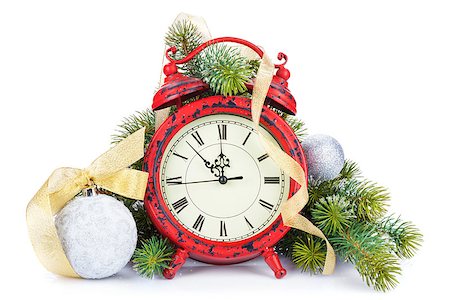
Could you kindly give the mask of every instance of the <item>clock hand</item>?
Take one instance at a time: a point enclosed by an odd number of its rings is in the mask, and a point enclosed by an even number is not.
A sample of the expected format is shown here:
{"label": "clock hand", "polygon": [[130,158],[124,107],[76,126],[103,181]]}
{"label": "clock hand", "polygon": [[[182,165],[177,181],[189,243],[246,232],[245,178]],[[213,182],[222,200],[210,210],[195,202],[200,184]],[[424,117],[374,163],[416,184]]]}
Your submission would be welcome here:
{"label": "clock hand", "polygon": [[220,155],[218,155],[222,157],[223,156],[222,145],[222,136],[220,134],[220,128],[218,124],[219,132],[219,136],[220,150]]}
{"label": "clock hand", "polygon": [[224,171],[225,167],[230,167],[230,161],[223,153],[222,140],[223,136],[225,133],[225,129],[220,130],[220,126],[218,124],[219,135],[220,153],[214,162],[215,164],[216,169],[219,170],[220,176],[223,177],[224,177]]}
{"label": "clock hand", "polygon": [[237,177],[233,177],[227,178],[228,181],[233,180],[239,180],[243,179],[243,176],[235,176]]}
{"label": "clock hand", "polygon": [[186,142],[195,153],[206,163],[204,164],[208,163],[206,164],[212,164],[204,158],[187,140]]}
{"label": "clock hand", "polygon": [[[217,169],[215,165],[212,165],[212,163],[205,159],[191,144],[187,141],[186,142],[195,153],[204,161],[205,165],[209,170],[210,168],[211,173],[214,173],[214,170],[212,169]],[[221,176],[220,175],[220,174],[218,175],[214,175],[217,177]],[[221,171],[217,170],[218,171],[220,172]]]}
{"label": "clock hand", "polygon": [[[222,177],[218,179],[206,180],[197,181],[187,182],[178,182],[170,183],[174,185],[185,184],[191,184],[200,183],[217,182],[221,182],[221,184],[223,179]],[[237,176],[235,177],[225,178],[226,181],[235,180],[239,180],[243,179],[243,176]]]}
{"label": "clock hand", "polygon": [[220,171],[220,176],[225,176],[224,173],[225,167],[230,167],[230,160],[224,154],[220,154],[215,160],[215,168]]}

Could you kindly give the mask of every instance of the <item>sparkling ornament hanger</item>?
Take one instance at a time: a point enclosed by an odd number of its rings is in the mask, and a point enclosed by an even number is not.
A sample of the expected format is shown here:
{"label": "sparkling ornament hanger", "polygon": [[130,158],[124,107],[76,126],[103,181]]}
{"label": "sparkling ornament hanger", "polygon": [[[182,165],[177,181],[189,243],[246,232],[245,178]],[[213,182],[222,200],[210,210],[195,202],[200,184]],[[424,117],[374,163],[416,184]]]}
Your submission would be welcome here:
{"label": "sparkling ornament hanger", "polygon": [[95,184],[92,184],[92,185],[82,190],[82,195],[85,197],[90,197],[97,196],[98,194],[98,190]]}

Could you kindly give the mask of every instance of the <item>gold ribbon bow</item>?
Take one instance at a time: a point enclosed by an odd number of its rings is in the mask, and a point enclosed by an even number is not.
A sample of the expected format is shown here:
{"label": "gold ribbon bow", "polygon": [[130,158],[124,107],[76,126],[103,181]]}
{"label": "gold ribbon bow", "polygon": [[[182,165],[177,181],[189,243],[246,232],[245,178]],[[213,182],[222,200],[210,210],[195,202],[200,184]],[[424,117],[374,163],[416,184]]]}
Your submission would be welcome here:
{"label": "gold ribbon bow", "polygon": [[100,156],[87,169],[61,168],[55,170],[29,203],[26,210],[27,222],[31,241],[34,249],[40,261],[50,272],[69,277],[79,277],[70,264],[61,245],[54,222],[54,216],[61,208],[84,188],[94,185],[125,197],[138,200],[143,200],[148,180],[148,173],[127,168],[132,164],[144,156],[144,142],[145,128],[142,128]]}

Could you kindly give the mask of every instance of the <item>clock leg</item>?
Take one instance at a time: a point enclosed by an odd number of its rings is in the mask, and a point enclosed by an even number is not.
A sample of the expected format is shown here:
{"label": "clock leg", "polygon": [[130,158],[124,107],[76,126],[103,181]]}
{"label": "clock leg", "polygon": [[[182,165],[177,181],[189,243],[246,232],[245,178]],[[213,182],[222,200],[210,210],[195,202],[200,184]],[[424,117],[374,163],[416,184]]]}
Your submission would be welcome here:
{"label": "clock leg", "polygon": [[163,270],[163,276],[167,279],[172,279],[175,277],[176,273],[184,264],[189,256],[188,252],[182,248],[178,248],[172,258],[173,259],[169,267]]}
{"label": "clock leg", "polygon": [[278,254],[275,252],[273,248],[266,248],[262,254],[265,260],[265,261],[268,265],[273,271],[277,279],[281,279],[282,278],[286,275],[287,271],[282,267]]}

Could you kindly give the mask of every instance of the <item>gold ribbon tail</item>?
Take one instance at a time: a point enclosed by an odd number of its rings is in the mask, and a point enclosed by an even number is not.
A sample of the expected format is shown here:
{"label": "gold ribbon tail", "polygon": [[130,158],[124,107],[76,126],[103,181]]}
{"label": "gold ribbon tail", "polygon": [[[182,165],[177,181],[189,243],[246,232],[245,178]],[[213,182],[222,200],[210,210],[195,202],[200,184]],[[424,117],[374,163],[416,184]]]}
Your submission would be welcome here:
{"label": "gold ribbon tail", "polygon": [[323,270],[323,274],[328,275],[333,273],[336,261],[336,257],[333,248],[321,230],[314,225],[306,218],[300,214],[301,211],[308,202],[308,197],[306,177],[303,168],[293,158],[264,136],[259,130],[259,122],[266,96],[272,80],[274,70],[274,66],[267,55],[264,53],[256,78],[252,98],[252,117],[255,129],[259,134],[260,140],[269,155],[281,169],[285,172],[300,185],[300,189],[281,206],[281,213],[284,225],[301,230],[308,233],[321,238],[325,240],[327,248],[327,253]]}

